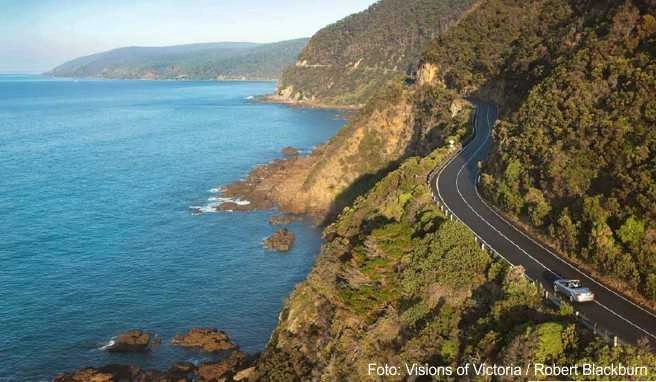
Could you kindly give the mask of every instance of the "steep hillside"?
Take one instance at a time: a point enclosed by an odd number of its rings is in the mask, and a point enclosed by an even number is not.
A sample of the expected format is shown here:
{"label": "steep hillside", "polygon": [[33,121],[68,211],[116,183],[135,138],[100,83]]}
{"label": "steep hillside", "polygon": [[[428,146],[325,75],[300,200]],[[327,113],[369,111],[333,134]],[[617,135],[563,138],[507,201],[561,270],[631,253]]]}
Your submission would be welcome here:
{"label": "steep hillside", "polygon": [[455,134],[462,133],[453,121],[460,121],[468,115],[469,103],[450,93],[419,85],[407,88],[400,83],[392,83],[379,90],[366,106],[353,115],[350,121],[327,143],[319,147],[310,156],[281,160],[255,169],[246,180],[226,187],[225,195],[244,198],[252,202],[249,207],[262,208],[276,205],[286,212],[310,214],[320,221],[332,218],[356,197],[369,189],[373,184],[407,157],[412,155],[425,154]]}
{"label": "steep hillside", "polygon": [[[538,290],[522,276],[521,268],[510,269],[483,252],[465,227],[446,218],[436,206],[424,181],[428,172],[444,159],[448,150],[440,149],[423,158],[411,158],[381,181],[365,196],[360,198],[323,232],[326,242],[311,274],[292,294],[281,312],[279,324],[257,366],[255,379],[267,381],[326,380],[352,381],[375,380],[369,373],[369,363],[395,365],[401,368],[399,376],[388,376],[383,380],[407,380],[405,363],[455,368],[468,362],[520,366],[522,375],[507,380],[542,379],[546,376],[535,376],[528,366],[535,362],[571,365],[585,361],[631,365],[652,365],[656,357],[644,349],[627,347],[612,348],[575,323],[572,308],[564,304],[559,310],[545,304]],[[450,380],[444,375],[436,380]]]}
{"label": "steep hillside", "polygon": [[279,83],[276,99],[280,101],[337,105],[361,105],[388,81],[401,78],[415,69],[418,58],[427,42],[446,30],[458,20],[464,12],[475,4],[475,0],[381,0],[363,12],[348,17],[324,28],[315,34],[301,54],[296,64],[286,69]]}
{"label": "steep hillside", "polygon": [[[529,367],[532,363],[654,365],[656,358],[644,345],[611,347],[577,322],[572,305],[562,304],[558,309],[545,302],[537,288],[523,277],[522,268],[510,268],[481,250],[467,228],[445,217],[433,201],[425,181],[428,173],[449,156],[444,141],[462,142],[470,133],[472,108],[465,95],[494,101],[501,106],[502,118],[495,128],[495,152],[484,164],[482,187],[486,195],[517,220],[532,224],[567,255],[590,266],[604,278],[654,299],[656,244],[654,205],[655,149],[654,63],[656,23],[653,14],[654,1],[486,0],[474,7],[464,18],[433,40],[419,59],[416,80],[388,80],[406,71],[398,57],[385,50],[367,65],[350,51],[362,52],[374,45],[361,38],[363,30],[384,30],[391,46],[398,24],[363,22],[396,4],[385,22],[403,14],[399,2],[389,0],[320,32],[328,34],[323,48],[311,42],[297,65],[284,74],[281,95],[296,100],[347,103],[367,101],[336,136],[309,156],[283,160],[256,169],[246,180],[227,187],[227,195],[247,197],[255,208],[276,205],[288,212],[309,213],[327,222],[322,249],[311,272],[286,301],[269,344],[260,357],[251,379],[277,381],[316,380],[370,380],[368,363],[402,365],[406,362],[442,366],[482,363],[519,366],[523,376],[498,380],[563,379],[562,375],[534,375]],[[388,68],[391,77],[377,76],[373,79],[358,74]],[[338,61],[341,66],[327,66],[318,59]],[[656,378],[653,367],[640,380]],[[405,374],[385,380],[406,380]]]}
{"label": "steep hillside", "polygon": [[656,122],[656,60],[656,20],[653,8],[640,8],[632,3],[608,9],[598,22],[581,30],[574,53],[544,81],[532,91],[517,113],[499,126],[497,133],[499,143],[495,160],[490,168],[489,194],[511,213],[528,216],[531,224],[545,231],[560,249],[584,263],[588,263],[601,273],[615,277],[619,285],[639,290],[645,296],[656,301],[656,133],[653,128]]}
{"label": "steep hillside", "polygon": [[283,68],[292,63],[308,41],[307,38],[268,44],[242,43],[215,43],[195,44],[164,47],[126,47],[75,59],[55,68],[48,74],[60,77],[86,77],[124,79],[194,79],[198,80],[209,79],[273,79],[278,78]]}
{"label": "steep hillside", "polygon": [[[616,271],[617,277],[646,292],[654,273],[652,196],[655,165],[651,111],[655,89],[652,81],[653,33],[652,2],[586,2],[562,0],[488,0],[457,25],[433,41],[423,56],[419,83],[405,88],[400,96],[378,104],[373,97],[364,109],[391,110],[408,104],[409,94],[429,92],[442,101],[425,110],[414,106],[406,110],[406,120],[426,120],[417,111],[428,110],[432,125],[463,134],[464,120],[451,119],[445,108],[465,94],[498,102],[504,114],[495,132],[495,153],[485,165],[488,172],[483,181],[486,194],[519,219],[524,217],[571,248],[571,255],[589,261],[601,272]],[[326,242],[311,274],[291,295],[280,316],[280,323],[257,367],[259,379],[276,381],[305,379],[328,380],[367,380],[369,363],[402,365],[407,362],[453,365],[471,361],[525,366],[533,362],[553,362],[564,365],[588,362],[635,364],[654,363],[654,354],[628,346],[613,349],[576,324],[567,305],[558,310],[544,304],[535,288],[524,280],[519,269],[509,270],[479,250],[466,228],[445,218],[432,202],[424,182],[427,172],[444,159],[444,148],[424,157],[407,159],[343,212],[324,232]],[[362,149],[360,159],[369,158]],[[365,120],[375,120],[363,112]]]}
{"label": "steep hillside", "polygon": [[[470,23],[465,21],[435,42],[425,59],[438,66],[444,86],[463,92],[494,99],[504,107],[504,117],[495,130],[496,150],[486,167],[488,175],[483,177],[484,193],[507,212],[533,227],[566,256],[615,287],[647,305],[655,306],[656,291],[656,137],[653,130],[656,87],[656,21],[653,1],[613,1],[597,2],[539,1],[527,8],[522,2],[490,1],[478,10],[479,19]],[[535,11],[540,3],[550,11],[541,13],[536,28],[514,28],[512,22],[500,23],[499,16],[506,20],[519,20]],[[486,37],[493,32],[497,35],[515,34],[513,45],[497,44]],[[457,34],[468,35],[469,44],[452,51],[449,41]],[[552,28],[545,28],[544,19],[557,21]]]}

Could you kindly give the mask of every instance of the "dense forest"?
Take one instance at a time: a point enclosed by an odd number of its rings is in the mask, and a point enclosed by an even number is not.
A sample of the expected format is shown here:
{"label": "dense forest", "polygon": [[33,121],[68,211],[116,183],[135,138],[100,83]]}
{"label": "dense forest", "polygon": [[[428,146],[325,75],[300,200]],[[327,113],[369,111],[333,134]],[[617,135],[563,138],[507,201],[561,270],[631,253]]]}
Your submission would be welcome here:
{"label": "dense forest", "polygon": [[47,74],[60,77],[66,77],[124,79],[191,79],[195,80],[234,79],[269,80],[278,78],[282,69],[294,61],[307,42],[306,38],[267,44],[245,43],[212,43],[194,44],[163,47],[126,47],[78,58],[57,67]]}
{"label": "dense forest", "polygon": [[313,36],[296,63],[285,70],[279,84],[279,95],[291,101],[300,101],[338,105],[361,105],[388,81],[400,78],[413,70],[424,47],[432,39],[452,26],[472,4],[475,0],[381,0],[362,12],[352,15],[322,29]]}
{"label": "dense forest", "polygon": [[[656,134],[653,129],[655,120],[656,66],[654,61],[656,25],[653,2],[573,2],[562,0],[535,1],[530,7],[519,1],[490,1],[480,8],[478,20],[462,23],[434,42],[424,59],[439,66],[444,86],[475,96],[494,99],[502,106],[503,118],[495,130],[495,153],[487,163],[483,184],[484,193],[506,211],[541,231],[555,246],[580,264],[587,265],[617,288],[629,293],[638,292],[653,302],[656,298]],[[453,36],[468,34],[468,44],[453,46]],[[534,23],[522,23],[527,18],[533,19]]]}
{"label": "dense forest", "polygon": [[576,36],[568,58],[554,68],[551,74],[532,90],[517,112],[501,123],[496,130],[497,151],[489,169],[488,192],[503,208],[514,214],[527,216],[530,223],[548,234],[562,251],[592,265],[601,273],[615,277],[630,288],[638,290],[649,299],[656,300],[656,130],[656,60],[656,20],[652,9],[628,3],[610,10],[588,25],[583,24]]}

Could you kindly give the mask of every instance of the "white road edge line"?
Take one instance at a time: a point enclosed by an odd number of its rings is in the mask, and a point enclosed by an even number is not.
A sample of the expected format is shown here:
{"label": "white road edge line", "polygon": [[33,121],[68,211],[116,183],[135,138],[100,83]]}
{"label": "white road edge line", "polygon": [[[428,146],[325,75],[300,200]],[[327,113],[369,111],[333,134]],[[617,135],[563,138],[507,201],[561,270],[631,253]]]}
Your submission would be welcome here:
{"label": "white road edge line", "polygon": [[[472,212],[496,232],[519,250],[545,269],[557,276],[559,275],[525,251],[517,244],[506,236],[474,210],[470,204],[464,197],[460,191],[458,184],[458,179],[459,179],[463,169],[471,162],[479,151],[484,147],[490,136],[488,134],[483,141],[483,143],[476,149],[472,155],[472,157],[465,161],[459,170],[456,179],[456,189],[458,194]],[[595,300],[595,303],[642,332],[655,339],[656,339],[656,336],[629,320],[619,314],[603,304]],[[446,203],[442,197],[439,187],[439,179],[444,169],[448,167],[464,150],[463,147],[440,171],[436,177],[435,183],[438,195],[446,207]],[[538,245],[553,256],[555,256],[562,261],[562,259],[551,252],[529,237],[528,238],[533,242]],[[520,231],[506,220],[493,211],[498,216],[516,230],[526,237],[528,236]],[[490,245],[485,243],[509,263],[513,264]],[[469,228],[472,232],[476,232],[469,226],[462,219],[458,218],[458,220]],[[489,109],[486,109],[486,120],[489,126]],[[565,263],[582,274],[588,276],[584,273],[579,271],[570,264],[566,262]],[[622,298],[627,301],[624,297],[614,292],[612,293]],[[453,215],[457,217],[451,208],[447,207]],[[589,278],[597,283],[598,283],[595,279]],[[477,194],[479,193],[475,186]],[[481,201],[480,195],[478,196]],[[478,119],[478,113],[476,117]]]}
{"label": "white road edge line", "polygon": [[[607,287],[593,277],[578,268],[538,242],[518,228],[497,212],[495,208],[490,205],[480,196],[477,185],[475,188],[478,198],[498,217],[505,222],[512,228],[526,238],[572,269],[583,275],[605,290],[618,297],[651,316],[656,318],[656,315],[650,311],[631,301],[622,295]],[[490,126],[489,112],[486,115],[486,120]]]}

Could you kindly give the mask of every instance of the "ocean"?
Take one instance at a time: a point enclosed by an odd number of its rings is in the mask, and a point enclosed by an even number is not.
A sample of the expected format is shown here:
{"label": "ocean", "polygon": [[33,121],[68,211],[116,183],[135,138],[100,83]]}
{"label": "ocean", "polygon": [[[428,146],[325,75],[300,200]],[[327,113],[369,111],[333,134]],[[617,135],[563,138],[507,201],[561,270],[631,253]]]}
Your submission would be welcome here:
{"label": "ocean", "polygon": [[[271,334],[284,299],[309,272],[320,245],[319,230],[299,221],[289,227],[297,234],[296,246],[287,254],[263,250],[262,240],[276,230],[266,222],[276,211],[191,214],[190,206],[208,206],[217,199],[219,187],[246,176],[252,167],[281,157],[284,145],[308,151],[333,135],[344,122],[336,111],[293,108],[254,102],[252,97],[274,91],[273,82],[214,82],[77,80],[4,75],[0,76],[0,381],[47,381],[58,372],[111,363],[130,363],[149,368],[167,368],[173,361],[202,361],[207,355],[167,346],[172,336],[198,326],[222,328],[245,352],[262,351]],[[162,338],[162,345],[147,354],[111,354],[99,349],[114,336],[133,327],[152,331]]]}

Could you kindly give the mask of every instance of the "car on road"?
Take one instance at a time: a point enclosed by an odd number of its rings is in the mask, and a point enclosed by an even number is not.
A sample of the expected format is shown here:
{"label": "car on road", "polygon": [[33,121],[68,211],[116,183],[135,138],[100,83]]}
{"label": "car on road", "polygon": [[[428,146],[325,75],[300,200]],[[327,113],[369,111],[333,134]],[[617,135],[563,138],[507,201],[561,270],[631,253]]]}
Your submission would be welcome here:
{"label": "car on road", "polygon": [[569,302],[586,302],[594,300],[594,295],[588,287],[583,287],[579,280],[557,279],[559,280],[554,281],[553,288],[554,286],[554,293],[558,294],[562,294],[569,298]]}

